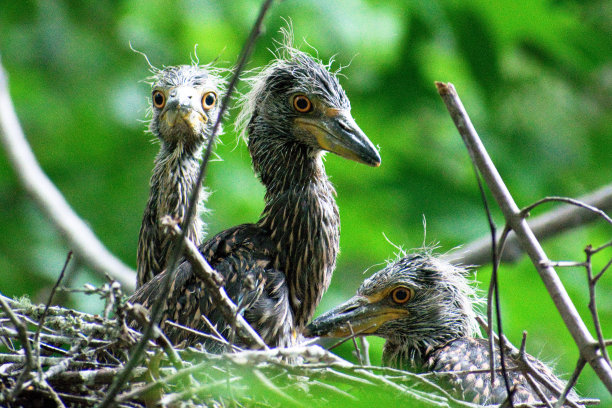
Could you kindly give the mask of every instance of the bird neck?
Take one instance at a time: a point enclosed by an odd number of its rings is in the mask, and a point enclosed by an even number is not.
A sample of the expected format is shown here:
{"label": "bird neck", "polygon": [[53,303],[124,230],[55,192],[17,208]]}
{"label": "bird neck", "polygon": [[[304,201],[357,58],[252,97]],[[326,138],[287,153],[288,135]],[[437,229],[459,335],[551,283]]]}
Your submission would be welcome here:
{"label": "bird neck", "polygon": [[[164,233],[160,222],[160,218],[167,215],[181,222],[181,227],[185,228],[183,222],[198,174],[201,155],[201,143],[198,149],[188,148],[181,145],[168,146],[164,143],[155,160],[155,165],[150,182],[150,192],[141,227],[138,248],[138,272],[139,282],[143,282],[161,272],[165,268],[170,245],[168,235]],[[203,224],[200,218],[200,213],[204,210],[203,202],[207,197],[207,192],[202,192],[196,199],[196,211],[192,221],[187,228],[187,235],[196,245],[200,245],[203,229]]]}
{"label": "bird neck", "polygon": [[428,351],[428,347],[424,345],[415,345],[397,342],[389,340],[384,345],[383,350],[382,361],[382,365],[404,370],[418,370],[423,364],[426,355]]}
{"label": "bird neck", "polygon": [[[156,191],[150,198],[154,199],[159,217],[167,215],[180,220],[181,224],[186,213],[195,183],[199,174],[202,151],[202,144],[188,146],[178,144],[173,146],[163,146],[155,161],[155,165],[151,181],[151,192]],[[196,211],[191,224],[188,229],[188,237],[193,240],[196,245],[200,244],[202,224],[200,214],[203,209],[203,202],[207,197],[205,192],[195,199]]]}
{"label": "bird neck", "polygon": [[428,361],[433,352],[441,348],[450,342],[458,339],[471,337],[471,332],[443,333],[439,330],[437,334],[409,337],[395,336],[392,338],[388,338],[384,345],[382,359],[383,365],[405,370],[416,371],[427,371]]}
{"label": "bird neck", "polygon": [[320,153],[307,146],[295,143],[279,144],[260,144],[252,140],[249,145],[252,155],[255,169],[266,188],[266,205],[259,222],[260,226],[268,230],[272,241],[276,248],[275,267],[285,273],[289,289],[289,295],[296,326],[299,330],[312,318],[315,309],[329,285],[339,249],[339,215],[335,200],[335,191],[326,174]]}

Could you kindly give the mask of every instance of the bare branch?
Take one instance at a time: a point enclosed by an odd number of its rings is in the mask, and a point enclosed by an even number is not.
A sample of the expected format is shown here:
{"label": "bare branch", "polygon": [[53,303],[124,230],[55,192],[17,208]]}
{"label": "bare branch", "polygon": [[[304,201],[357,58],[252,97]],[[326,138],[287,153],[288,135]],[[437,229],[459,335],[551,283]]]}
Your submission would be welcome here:
{"label": "bare branch", "polygon": [[37,329],[34,336],[34,348],[36,352],[37,362],[37,367],[39,376],[39,380],[42,376],[42,368],[38,360],[40,357],[40,333],[52,302],[56,291],[63,278],[66,271],[68,265],[72,257],[72,251],[70,251],[67,256],[65,263],[60,273],[60,275],[52,289],[47,303],[38,324]]}
{"label": "bare branch", "polygon": [[360,336],[359,338],[361,347],[363,351],[364,360],[363,364],[368,366],[372,364],[371,363],[369,353],[369,343],[366,337],[364,336]]}
{"label": "bare branch", "polygon": [[[229,297],[221,284],[224,280],[222,276],[211,267],[199,251],[196,245],[189,239],[185,237],[185,249],[186,255],[192,265],[192,270],[200,279],[206,283],[209,295],[214,299],[215,303],[220,309],[228,323],[236,323],[236,330],[239,335],[250,344],[259,348],[267,349],[266,345],[259,335],[249,324],[239,312],[238,308]],[[180,235],[181,231],[180,227],[173,220],[171,230],[175,235]]]}
{"label": "bare branch", "polygon": [[364,362],[361,355],[361,352],[358,345],[356,340],[356,336],[353,330],[352,326],[350,322],[348,322],[349,330],[350,328],[351,337],[359,365],[364,365]]}
{"label": "bare branch", "polygon": [[[563,206],[533,218],[527,222],[537,239],[541,241],[597,220],[600,215],[586,208],[575,206]],[[491,262],[490,253],[490,236],[487,235],[442,256],[449,262],[471,265],[483,265]],[[608,185],[581,197],[577,201],[605,212],[612,212],[612,185]],[[523,254],[516,235],[513,231],[508,238],[507,247],[500,259],[504,262],[517,262]]]}
{"label": "bare branch", "polygon": [[[607,350],[605,346],[605,341],[597,308],[596,297],[596,288],[597,280],[593,277],[592,264],[591,260],[593,255],[591,251],[591,246],[587,246],[585,250],[586,256],[587,258],[585,267],[587,274],[590,301],[588,305],[589,310],[591,313],[597,337],[598,342],[600,346],[600,351],[603,356],[610,366],[610,358]],[[607,265],[605,269],[607,269]]]}
{"label": "bare branch", "polygon": [[576,367],[570,378],[567,383],[563,391],[559,397],[554,407],[557,408],[561,408],[566,400],[569,393],[576,383],[579,376],[587,362],[581,357],[579,357]]}
{"label": "bare branch", "polygon": [[542,263],[547,262],[548,258],[526,222],[483,145],[466,112],[452,84],[444,84],[437,81],[436,86],[449,111],[452,118],[468,149],[471,158],[478,168],[501,209],[508,224],[516,234],[520,244],[530,257],[537,270],[564,322],[571,334],[579,349],[581,354],[592,367],[608,390],[612,393],[612,368],[598,351],[589,346],[594,340],[580,316],[553,267]]}
{"label": "bare branch", "polygon": [[7,77],[0,61],[0,139],[15,173],[23,187],[75,252],[88,266],[103,276],[107,274],[119,282],[129,291],[133,291],[135,287],[135,272],[112,254],[99,240],[88,226],[73,210],[57,188],[41,169],[27,141],[19,122],[9,93]]}

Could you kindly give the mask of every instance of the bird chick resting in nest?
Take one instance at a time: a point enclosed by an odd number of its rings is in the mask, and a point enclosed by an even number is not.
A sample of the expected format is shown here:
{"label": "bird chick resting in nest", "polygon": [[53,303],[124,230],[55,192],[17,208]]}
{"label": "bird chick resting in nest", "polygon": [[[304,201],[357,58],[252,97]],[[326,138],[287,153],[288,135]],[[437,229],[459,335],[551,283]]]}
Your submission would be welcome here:
{"label": "bird chick resting in nest", "polygon": [[[258,223],[236,226],[220,233],[200,246],[200,251],[209,262],[225,279],[225,290],[242,311],[246,319],[269,346],[285,346],[291,344],[310,318],[329,284],[339,248],[339,216],[334,197],[335,192],[325,172],[322,157],[326,150],[349,159],[374,166],[381,164],[378,152],[350,115],[350,103],[336,76],[317,60],[287,45],[280,47],[277,58],[252,79],[252,89],[243,98],[240,124],[248,135],[248,146],[255,172],[266,189],[264,210]],[[184,330],[163,323],[167,320],[198,330],[208,331],[202,315],[207,317],[225,337],[231,330],[207,292],[205,285],[193,274],[189,263],[182,263],[173,279],[170,293],[162,293],[162,273],[131,296],[131,301],[149,307],[157,297],[164,296],[163,316],[160,325],[172,341],[192,344],[203,340]],[[218,344],[205,344],[208,349],[218,348]]]}
{"label": "bird chick resting in nest", "polygon": [[[454,266],[432,255],[430,249],[405,256],[376,273],[364,281],[353,298],[315,319],[305,330],[305,336],[336,337],[350,337],[352,332],[362,335],[376,335],[386,339],[383,351],[383,365],[419,372],[445,372],[432,377],[457,398],[485,405],[502,403],[507,399],[506,387],[498,370],[492,386],[490,371],[470,373],[471,370],[489,370],[489,357],[488,340],[476,337],[479,332],[474,305],[481,302],[466,277],[466,269]],[[540,400],[520,370],[513,370],[521,364],[507,354],[506,362],[511,386],[516,388],[512,399],[516,403],[534,403]],[[558,390],[554,393],[543,385],[539,385],[547,398],[556,398],[565,385],[546,365],[531,356],[526,355],[532,366]],[[499,347],[495,344],[496,368],[500,367]],[[569,397],[575,401],[577,395],[572,391]]]}
{"label": "bird chick resting in nest", "polygon": [[[160,70],[154,69],[151,103],[152,118],[149,124],[149,131],[160,140],[160,150],[155,160],[155,165],[150,182],[150,194],[144,213],[139,237],[137,255],[137,287],[142,286],[165,269],[170,256],[172,239],[160,222],[162,217],[169,216],[181,222],[186,214],[195,181],[197,180],[203,148],[209,139],[218,115],[218,100],[223,90],[224,81],[217,70],[209,66],[193,65],[170,66]],[[187,235],[197,246],[201,243],[203,232],[203,224],[200,215],[204,210],[204,202],[209,194],[202,189],[196,200],[196,211],[190,226],[180,225],[183,229],[187,228]]]}

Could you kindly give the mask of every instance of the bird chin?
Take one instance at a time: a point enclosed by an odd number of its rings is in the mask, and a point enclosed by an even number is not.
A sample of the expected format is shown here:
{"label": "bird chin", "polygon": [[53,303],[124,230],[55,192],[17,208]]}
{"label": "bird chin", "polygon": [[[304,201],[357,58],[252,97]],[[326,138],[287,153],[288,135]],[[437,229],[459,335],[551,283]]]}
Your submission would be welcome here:
{"label": "bird chin", "polygon": [[173,139],[188,141],[184,139],[189,139],[195,142],[203,141],[204,128],[208,118],[198,112],[191,111],[183,115],[182,115],[175,111],[170,111],[166,113],[164,120],[165,124],[163,133],[169,135],[173,135]]}

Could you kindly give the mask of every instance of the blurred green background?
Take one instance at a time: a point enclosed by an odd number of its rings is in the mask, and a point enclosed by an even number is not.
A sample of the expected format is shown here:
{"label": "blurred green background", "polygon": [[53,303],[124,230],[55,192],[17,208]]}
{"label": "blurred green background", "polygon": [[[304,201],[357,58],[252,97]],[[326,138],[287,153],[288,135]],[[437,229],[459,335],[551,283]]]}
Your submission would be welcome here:
{"label": "blurred green background", "polygon": [[[329,154],[325,165],[337,189],[342,222],[341,254],[331,286],[317,312],[322,312],[351,296],[368,272],[362,271],[391,257],[396,250],[385,238],[408,249],[421,246],[424,240],[423,215],[427,221],[426,243],[439,242],[442,253],[488,233],[487,222],[468,155],[433,85],[434,80],[453,82],[497,167],[520,207],[549,194],[577,197],[612,181],[612,3],[608,1],[478,0],[435,1],[287,0],[273,7],[249,68],[267,64],[284,17],[292,20],[297,41],[305,39],[324,61],[335,55],[337,66],[343,65],[341,81],[351,100],[355,119],[381,152],[383,166],[373,169]],[[204,63],[217,59],[222,66],[232,65],[259,9],[259,1],[0,1],[0,56],[9,76],[12,96],[28,139],[44,170],[112,252],[135,268],[137,238],[154,156],[158,147],[144,131],[149,86],[143,81],[149,74],[145,60],[128,46],[144,51],[155,66],[189,63],[196,43],[199,60]],[[21,188],[3,153],[0,157],[0,290],[11,297],[27,294],[37,301],[44,301],[63,264],[68,247]],[[528,350],[568,376],[577,360],[578,352],[529,260],[502,266],[500,276],[504,326],[507,336],[518,345],[523,329],[529,332]],[[208,205],[213,211],[205,217],[211,234],[238,223],[256,221],[263,205],[263,191],[253,175],[246,149],[232,129],[233,111],[217,151],[222,160],[212,163],[207,184],[214,192]],[[543,245],[552,260],[583,260],[586,244],[599,245],[609,240],[611,228],[600,223],[554,239]],[[562,280],[590,328],[584,269],[559,269]],[[598,285],[599,306],[605,335],[612,336],[612,276],[606,275]],[[602,398],[604,407],[612,400],[589,367],[577,387],[584,396]],[[102,281],[76,262],[66,283],[73,287]],[[60,301],[82,310],[98,312],[101,306],[93,297],[65,296]],[[484,289],[488,283],[490,267],[480,267],[477,277]],[[373,362],[379,362],[381,341],[371,339]],[[596,267],[603,267],[610,257],[608,252],[596,258]],[[351,345],[339,351],[351,359]],[[494,207],[494,217],[501,227],[502,217]]]}

